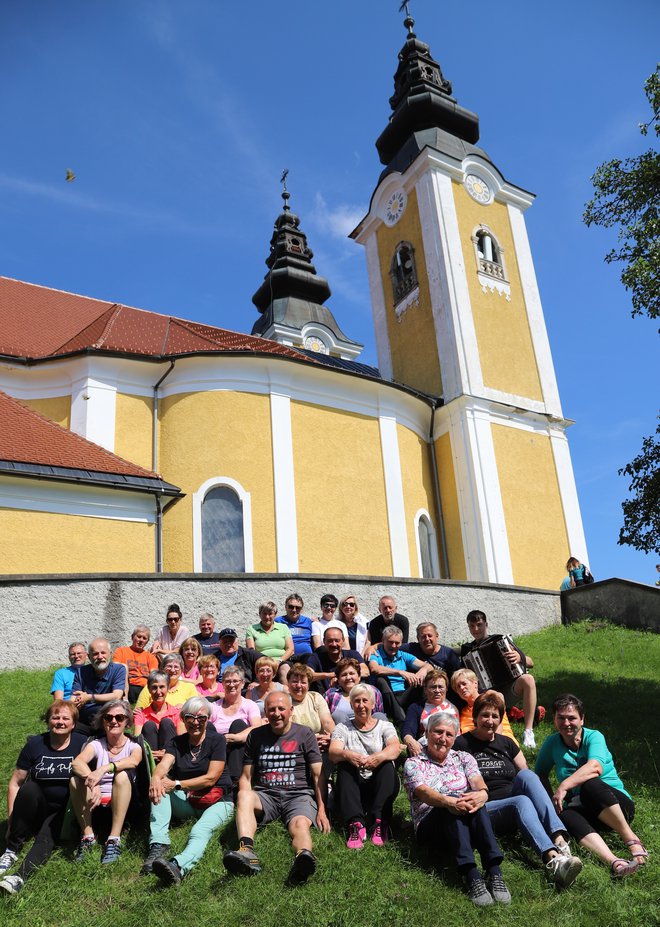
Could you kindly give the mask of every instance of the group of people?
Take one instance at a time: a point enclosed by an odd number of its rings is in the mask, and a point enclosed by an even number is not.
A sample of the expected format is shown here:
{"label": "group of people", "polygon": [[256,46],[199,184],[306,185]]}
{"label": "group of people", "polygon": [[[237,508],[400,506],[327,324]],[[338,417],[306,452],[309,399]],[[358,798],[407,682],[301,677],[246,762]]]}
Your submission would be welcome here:
{"label": "group of people", "polygon": [[[138,624],[128,646],[114,650],[105,638],[69,645],[69,666],[55,672],[44,732],[28,738],[9,783],[7,848],[0,858],[0,890],[14,895],[49,857],[72,812],[80,829],[76,861],[91,860],[105,820],[101,863],[108,866],[120,858],[125,819],[149,817],[149,843],[142,870],[167,885],[178,884],[200,860],[214,833],[235,815],[238,847],[223,854],[228,873],[251,876],[262,868],[254,846],[257,828],[279,818],[288,829],[295,853],[287,881],[293,886],[305,882],[316,870],[311,828],[329,832],[331,816],[345,828],[347,848],[380,847],[390,838],[394,803],[402,783],[408,796],[416,841],[452,858],[472,903],[481,906],[512,901],[501,870],[503,855],[497,837],[517,831],[538,856],[550,880],[560,889],[573,884],[584,864],[569,846],[571,838],[607,864],[616,879],[629,875],[645,864],[649,853],[631,828],[635,804],[621,782],[602,733],[584,727],[584,707],[576,695],[560,695],[551,707],[556,731],[543,742],[532,772],[508,722],[507,709],[522,701],[523,749],[535,747],[533,727],[538,715],[532,660],[508,639],[500,659],[518,669],[504,685],[485,689],[476,673],[462,663],[492,639],[484,612],[472,610],[466,618],[471,640],[457,649],[441,644],[434,622],[419,623],[415,642],[409,642],[410,624],[390,595],[381,597],[378,616],[369,622],[361,615],[355,595],[323,595],[318,620],[303,615],[304,600],[296,592],[288,597],[281,617],[272,601],[263,604],[241,647],[232,626],[216,632],[214,617],[206,612],[199,620],[199,633],[191,635],[177,604],[168,607],[165,624],[149,649],[150,628]],[[171,857],[169,831],[172,819],[195,819],[184,851]],[[601,835],[606,829],[615,832],[629,850],[629,859],[615,855]],[[19,864],[19,854],[33,836],[33,843]],[[553,789],[548,778],[554,769],[558,785]]]}

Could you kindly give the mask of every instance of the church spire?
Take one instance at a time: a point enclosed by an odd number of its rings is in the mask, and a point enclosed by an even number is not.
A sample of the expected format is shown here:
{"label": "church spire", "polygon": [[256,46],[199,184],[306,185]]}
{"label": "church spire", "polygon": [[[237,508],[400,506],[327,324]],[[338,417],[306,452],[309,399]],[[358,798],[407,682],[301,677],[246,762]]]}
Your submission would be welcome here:
{"label": "church spire", "polygon": [[404,25],[408,32],[405,43],[398,56],[399,63],[394,78],[394,93],[389,102],[393,111],[387,126],[378,139],[376,145],[381,162],[390,169],[403,170],[426,145],[453,154],[457,144],[462,147],[474,145],[479,139],[479,128],[477,115],[460,106],[452,95],[452,84],[443,76],[440,66],[433,57],[427,44],[419,40],[413,30],[414,23],[406,2],[401,4],[400,10],[406,13]]}
{"label": "church spire", "polygon": [[275,223],[270,245],[270,253],[266,261],[268,271],[262,284],[253,296],[252,301],[261,314],[253,326],[252,333],[287,345],[304,348],[348,359],[357,357],[363,346],[347,338],[339,327],[332,312],[323,304],[332,294],[327,280],[318,274],[312,261],[313,253],[307,242],[307,237],[300,227],[300,218],[291,211],[289,204],[291,195],[287,188],[288,169],[281,176],[283,208]]}

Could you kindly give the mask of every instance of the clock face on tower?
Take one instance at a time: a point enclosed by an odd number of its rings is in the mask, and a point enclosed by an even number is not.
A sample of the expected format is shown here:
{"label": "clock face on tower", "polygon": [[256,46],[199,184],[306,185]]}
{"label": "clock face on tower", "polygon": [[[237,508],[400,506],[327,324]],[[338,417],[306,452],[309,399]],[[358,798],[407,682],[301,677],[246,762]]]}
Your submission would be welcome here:
{"label": "clock face on tower", "polygon": [[470,196],[478,202],[484,204],[490,203],[491,199],[491,191],[487,183],[475,174],[468,174],[465,178],[464,184]]}
{"label": "clock face on tower", "polygon": [[385,213],[384,220],[386,224],[391,227],[397,223],[405,211],[407,200],[405,192],[401,189],[398,189],[390,196],[385,205]]}

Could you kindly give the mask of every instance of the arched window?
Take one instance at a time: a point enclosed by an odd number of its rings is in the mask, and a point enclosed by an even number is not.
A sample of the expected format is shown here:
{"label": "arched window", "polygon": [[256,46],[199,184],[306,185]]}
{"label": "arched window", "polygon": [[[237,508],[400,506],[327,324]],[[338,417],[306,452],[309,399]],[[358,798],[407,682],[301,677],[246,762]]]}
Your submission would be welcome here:
{"label": "arched window", "polygon": [[398,244],[391,262],[390,274],[393,290],[394,304],[396,305],[410,293],[418,284],[413,244],[404,241]]}
{"label": "arched window", "polygon": [[415,517],[417,550],[420,576],[424,578],[440,578],[437,550],[436,534],[428,514],[425,510],[419,510]]}
{"label": "arched window", "polygon": [[230,573],[251,572],[253,568],[251,514],[250,495],[234,480],[224,477],[208,480],[193,496],[193,532],[194,568],[196,572]]}
{"label": "arched window", "polygon": [[503,257],[503,250],[497,241],[491,230],[485,227],[479,227],[473,237],[477,258],[479,272],[503,282],[506,278]]}

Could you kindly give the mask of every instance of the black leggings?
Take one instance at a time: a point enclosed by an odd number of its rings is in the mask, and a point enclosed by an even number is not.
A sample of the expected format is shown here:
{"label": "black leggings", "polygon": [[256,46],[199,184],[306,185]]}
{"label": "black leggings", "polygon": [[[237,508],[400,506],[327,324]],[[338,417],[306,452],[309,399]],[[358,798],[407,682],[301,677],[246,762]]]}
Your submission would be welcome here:
{"label": "black leggings", "polygon": [[635,810],[634,802],[626,794],[615,788],[606,784],[599,778],[594,778],[584,783],[580,788],[578,802],[571,804],[561,812],[560,817],[570,835],[579,841],[590,834],[598,831],[610,829],[598,818],[602,811],[615,805],[619,805],[624,816],[629,824],[633,821]]}
{"label": "black leggings", "polygon": [[32,780],[26,780],[17,792],[7,836],[7,849],[19,854],[23,846],[31,837],[35,837],[33,844],[17,872],[20,877],[25,880],[38,868],[46,862],[52,853],[55,845],[59,838],[65,811],[65,807],[54,808],[48,803],[40,786]]}
{"label": "black leggings", "polygon": [[152,750],[159,750],[166,749],[172,742],[176,736],[176,728],[171,718],[163,718],[158,725],[154,720],[146,721],[143,726],[142,733],[144,740],[148,743]]}
{"label": "black leggings", "polygon": [[390,821],[392,814],[392,807],[399,790],[399,780],[394,765],[390,760],[373,769],[373,775],[366,779],[362,777],[356,767],[346,762],[340,763],[337,768],[336,790],[339,809],[342,818],[347,824],[356,820],[366,824],[367,813],[375,819]]}

